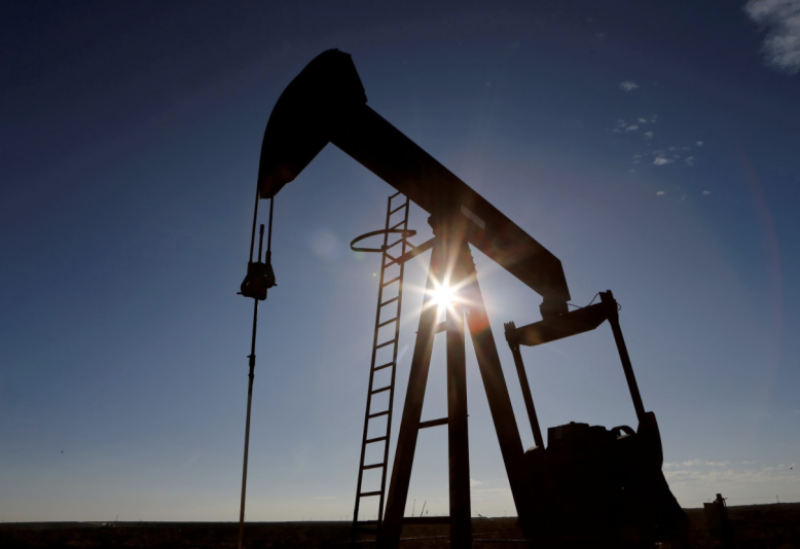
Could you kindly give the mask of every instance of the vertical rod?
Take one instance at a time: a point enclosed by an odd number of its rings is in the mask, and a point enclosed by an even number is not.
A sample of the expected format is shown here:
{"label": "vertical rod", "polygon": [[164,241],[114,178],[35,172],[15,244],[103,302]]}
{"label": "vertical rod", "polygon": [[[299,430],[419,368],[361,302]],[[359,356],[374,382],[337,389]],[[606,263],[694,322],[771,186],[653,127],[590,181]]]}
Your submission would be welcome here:
{"label": "vertical rod", "polygon": [[[248,464],[249,442],[251,413],[252,395],[256,357],[255,353],[256,345],[258,306],[258,299],[254,299],[253,323],[251,341],[251,352],[249,356],[249,374],[247,407],[244,449],[242,481],[239,522],[238,549],[242,549],[245,509],[247,472]],[[261,258],[264,229],[263,223],[260,228],[260,234],[258,256],[258,262]]]}
{"label": "vertical rod", "polygon": [[640,423],[644,420],[645,415],[645,411],[642,400],[624,339],[619,322],[618,308],[617,303],[613,296],[612,291],[600,292],[601,301],[607,304],[608,308],[608,317],[621,360],[626,379],[637,416]]}
{"label": "vertical rod", "polygon": [[[519,344],[509,341],[509,346],[511,350],[520,382],[526,407],[536,446],[543,449],[544,444],[540,426],[533,402],[529,381],[524,366]],[[515,329],[512,321],[506,325],[507,331]]]}
{"label": "vertical rod", "polygon": [[398,437],[390,485],[383,522],[379,532],[378,547],[385,548],[397,547],[399,543],[416,447],[434,340],[436,324],[436,308],[432,304],[432,293],[435,288],[433,274],[437,269],[439,238],[434,245],[426,288],[411,365],[409,380]]}
{"label": "vertical rod", "polygon": [[[271,251],[272,229],[274,202],[275,198],[273,196],[270,200],[270,204],[268,224],[268,232],[267,249],[265,262],[269,265],[271,264]],[[263,237],[263,224],[261,227]],[[259,262],[261,254],[259,250]]]}
{"label": "vertical rod", "polygon": [[[465,354],[465,341],[463,309],[457,304],[446,312],[448,411],[449,496],[451,546],[455,549],[472,548],[469,450],[467,392]],[[451,279],[451,284],[458,285],[460,281]]]}
{"label": "vertical rod", "polygon": [[[259,190],[257,186],[256,194],[253,220],[251,236],[251,240],[249,256],[249,260],[252,264],[254,247],[256,226],[257,224],[257,217],[259,201]],[[270,235],[271,237],[271,230]]]}

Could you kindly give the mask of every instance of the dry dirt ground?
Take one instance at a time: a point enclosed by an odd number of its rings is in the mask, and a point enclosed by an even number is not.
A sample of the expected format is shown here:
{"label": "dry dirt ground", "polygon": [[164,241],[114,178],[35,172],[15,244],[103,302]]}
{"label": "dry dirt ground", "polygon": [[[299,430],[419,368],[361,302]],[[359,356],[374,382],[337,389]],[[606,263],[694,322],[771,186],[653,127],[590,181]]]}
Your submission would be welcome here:
{"label": "dry dirt ground", "polygon": [[[129,548],[232,549],[236,547],[238,526],[232,523],[0,523],[0,549],[54,548],[91,549],[109,548]],[[800,503],[730,507],[729,512],[734,531],[737,549],[800,549]],[[350,524],[343,522],[285,522],[281,523],[251,523],[246,526],[244,547],[249,548],[348,548]],[[524,547],[522,543],[504,543],[500,541],[516,538],[515,519],[507,518],[479,519],[473,522],[476,549]],[[446,535],[446,527],[406,526],[403,535],[406,540],[400,545],[405,549],[449,546]],[[693,548],[704,549],[720,546],[709,538],[702,509],[688,509],[687,513],[694,527]],[[360,547],[372,547],[372,544],[359,544]]]}

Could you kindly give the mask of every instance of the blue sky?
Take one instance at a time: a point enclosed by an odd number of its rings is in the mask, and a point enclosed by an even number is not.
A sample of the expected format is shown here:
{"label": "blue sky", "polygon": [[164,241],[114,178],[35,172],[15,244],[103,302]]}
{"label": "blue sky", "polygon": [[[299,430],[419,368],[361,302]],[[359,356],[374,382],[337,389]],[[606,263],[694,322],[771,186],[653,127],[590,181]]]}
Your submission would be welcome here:
{"label": "blue sky", "polygon": [[[0,520],[235,520],[237,516],[252,305],[235,293],[245,273],[257,163],[265,123],[282,89],[318,53],[333,46],[352,54],[372,106],[561,259],[575,304],[586,304],[597,291],[611,288],[622,305],[621,320],[646,408],[660,419],[668,481],[683,506],[697,506],[721,492],[734,504],[800,500],[800,319],[799,184],[800,162],[800,6],[797,1],[758,0],[749,3],[673,1],[660,3],[596,2],[366,3],[115,4],[15,3],[2,7],[2,185],[0,189]],[[346,518],[353,510],[377,287],[377,258],[350,252],[347,242],[382,225],[386,197],[394,190],[331,145],[276,200],[273,260],[279,284],[261,309],[251,440],[248,520]],[[538,413],[544,427],[575,421],[611,426],[636,420],[607,325],[592,333],[524,352]],[[489,516],[515,513],[474,358],[468,360],[473,512]],[[496,337],[502,342],[502,323],[538,321],[539,297],[476,251],[476,263]],[[435,514],[446,513],[446,445],[442,429],[423,431],[409,497]],[[437,418],[444,410],[443,349],[436,349],[424,419]],[[499,348],[525,445],[532,445],[510,353]],[[405,303],[401,349],[411,349],[422,294],[411,292]],[[407,351],[399,363],[397,400],[402,403],[410,358]],[[424,259],[407,269],[408,288],[424,284]],[[428,237],[424,214],[416,208],[411,227]]]}

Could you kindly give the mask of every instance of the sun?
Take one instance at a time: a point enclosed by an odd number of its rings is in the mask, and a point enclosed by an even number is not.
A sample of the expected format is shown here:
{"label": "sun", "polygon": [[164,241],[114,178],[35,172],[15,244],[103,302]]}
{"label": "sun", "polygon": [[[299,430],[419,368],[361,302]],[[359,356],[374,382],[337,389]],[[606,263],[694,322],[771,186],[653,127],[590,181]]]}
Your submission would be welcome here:
{"label": "sun", "polygon": [[443,283],[434,283],[434,289],[430,290],[431,300],[431,305],[436,306],[440,311],[447,310],[454,310],[454,305],[458,300],[457,289],[451,286],[446,281]]}
{"label": "sun", "polygon": [[448,307],[454,302],[455,294],[454,289],[447,285],[440,285],[433,290],[432,294],[432,298],[435,304],[439,305],[441,307]]}

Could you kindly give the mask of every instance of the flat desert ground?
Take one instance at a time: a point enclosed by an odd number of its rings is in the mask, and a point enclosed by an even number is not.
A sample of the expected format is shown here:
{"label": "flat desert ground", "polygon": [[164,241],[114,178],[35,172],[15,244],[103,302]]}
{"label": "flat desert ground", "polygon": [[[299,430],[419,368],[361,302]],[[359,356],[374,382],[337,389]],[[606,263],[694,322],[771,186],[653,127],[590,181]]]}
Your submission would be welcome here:
{"label": "flat desert ground", "polygon": [[[232,549],[237,546],[238,523],[182,522],[124,522],[114,523],[92,522],[49,522],[45,523],[0,523],[0,546],[4,549],[55,548],[73,549],[130,548]],[[778,504],[728,507],[737,549],[800,549],[800,503]],[[247,548],[343,548],[349,546],[350,522],[280,522],[250,523],[246,525],[243,546]],[[522,543],[509,541],[518,537],[515,518],[477,518],[473,520],[474,548],[481,549],[523,547]],[[448,547],[447,526],[404,526],[402,548]],[[686,509],[694,528],[693,546],[698,549],[712,548],[721,546],[710,538],[702,509]],[[372,543],[359,543],[358,547],[373,547]]]}

